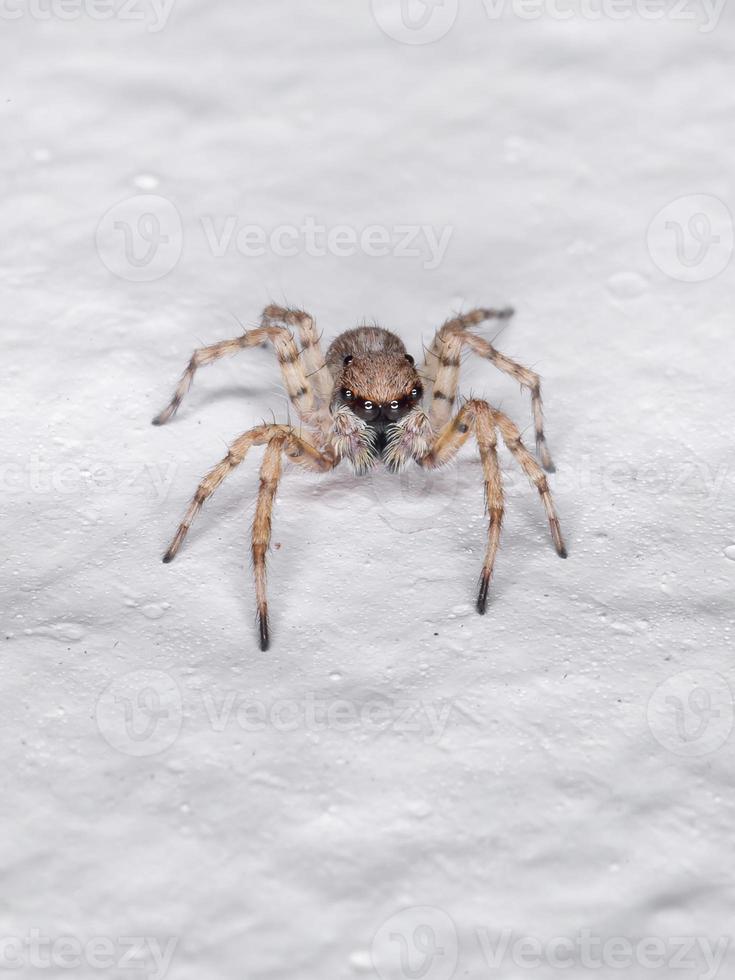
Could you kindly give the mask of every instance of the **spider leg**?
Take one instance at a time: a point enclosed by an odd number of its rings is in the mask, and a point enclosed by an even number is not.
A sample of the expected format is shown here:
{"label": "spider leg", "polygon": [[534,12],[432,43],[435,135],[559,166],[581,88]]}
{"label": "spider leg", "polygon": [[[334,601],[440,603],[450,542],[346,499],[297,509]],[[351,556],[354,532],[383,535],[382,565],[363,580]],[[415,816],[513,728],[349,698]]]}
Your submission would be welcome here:
{"label": "spider leg", "polygon": [[337,464],[331,456],[321,454],[310,444],[289,432],[272,435],[266,447],[260,470],[260,484],[252,530],[252,552],[261,650],[266,651],[269,646],[269,626],[266,581],[266,557],[271,540],[273,507],[282,471],[282,457],[284,453],[300,466],[319,472],[329,471]]}
{"label": "spider leg", "polygon": [[508,417],[491,407],[486,401],[471,398],[439,432],[429,452],[416,461],[425,468],[437,468],[451,462],[472,434],[478,443],[483,470],[486,504],[489,517],[488,538],[477,600],[477,612],[484,614],[499,544],[504,511],[504,499],[501,474],[497,452],[497,431],[499,430],[505,443],[538,490],[548,517],[553,541],[560,557],[566,558],[567,554],[545,474],[522,442],[518,429]]}
{"label": "spider leg", "polygon": [[506,445],[521,466],[529,480],[538,490],[548,518],[552,537],[558,555],[562,558],[567,558],[567,551],[562,535],[559,521],[553,503],[546,476],[536,460],[523,443],[517,426],[502,412],[494,411],[494,418]]}
{"label": "spider leg", "polygon": [[269,630],[266,582],[266,556],[270,543],[272,527],[272,509],[282,470],[282,457],[283,441],[279,436],[274,436],[267,445],[260,470],[260,484],[252,530],[252,550],[261,651],[267,651],[269,644]]}
{"label": "spider leg", "polygon": [[171,401],[153,420],[154,425],[165,425],[174,415],[190,388],[197,370],[201,366],[212,363],[229,354],[270,341],[273,345],[278,359],[287,393],[300,417],[313,410],[315,400],[312,386],[305,372],[291,331],[286,326],[272,326],[264,313],[262,327],[245,332],[241,337],[224,341],[196,350],[193,354],[177,386]]}
{"label": "spider leg", "polygon": [[432,422],[439,426],[448,420],[457,390],[461,353],[463,348],[467,347],[479,356],[491,362],[500,370],[517,380],[522,387],[530,391],[537,451],[545,469],[553,473],[555,468],[549,451],[544,432],[540,378],[536,373],[498,351],[490,342],[472,332],[469,328],[491,318],[506,319],[512,315],[512,310],[496,310],[481,308],[447,321],[438,331],[430,350],[434,357],[435,382],[432,407]]}
{"label": "spider leg", "polygon": [[331,397],[334,384],[334,380],[325,362],[314,318],[304,311],[290,309],[270,304],[263,312],[263,323],[277,321],[298,329],[302,350],[302,360],[307,377],[312,381],[316,394],[320,401],[327,403]]}
{"label": "spider leg", "polygon": [[310,442],[294,433],[288,426],[264,424],[249,430],[240,436],[232,443],[226,456],[210,470],[200,483],[170,545],[163,558],[164,563],[170,563],[178,552],[194,520],[203,506],[225,479],[244,460],[251,446],[264,444],[275,438],[283,438],[286,453],[297,464],[323,473],[335,465],[334,459],[328,455],[320,453]]}
{"label": "spider leg", "polygon": [[425,360],[419,372],[425,382],[427,395],[431,394],[431,422],[438,429],[449,420],[456,399],[461,362],[462,341],[455,334],[487,319],[508,319],[514,314],[511,308],[497,309],[478,309],[448,320],[436,333],[430,347],[426,352]]}

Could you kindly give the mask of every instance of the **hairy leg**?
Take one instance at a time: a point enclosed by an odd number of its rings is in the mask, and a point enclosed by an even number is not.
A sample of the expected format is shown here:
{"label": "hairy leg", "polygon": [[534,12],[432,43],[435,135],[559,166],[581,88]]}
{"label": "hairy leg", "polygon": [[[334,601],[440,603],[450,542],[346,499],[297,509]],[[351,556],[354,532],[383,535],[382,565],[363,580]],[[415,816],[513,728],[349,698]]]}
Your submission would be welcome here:
{"label": "hairy leg", "polygon": [[478,612],[484,613],[499,543],[504,511],[504,501],[500,468],[497,453],[497,429],[501,434],[506,444],[539,492],[548,517],[553,540],[558,554],[565,559],[567,554],[545,474],[522,442],[518,429],[508,417],[494,409],[485,401],[472,399],[441,429],[428,452],[416,461],[425,468],[438,468],[452,461],[473,433],[478,443],[483,470],[486,501],[489,517],[488,540],[477,602]]}
{"label": "hairy leg", "polygon": [[504,511],[504,502],[501,473],[497,452],[497,436],[491,408],[486,402],[472,400],[464,405],[453,419],[445,425],[436,438],[429,452],[417,460],[424,468],[437,468],[445,465],[455,458],[460,449],[473,433],[478,445],[483,471],[485,501],[489,519],[487,544],[476,604],[477,612],[484,614],[486,610],[488,593],[499,545]]}
{"label": "hairy leg", "polygon": [[506,445],[526,474],[530,482],[535,486],[539,493],[548,517],[552,538],[558,554],[563,558],[567,558],[567,551],[562,535],[559,521],[553,503],[546,476],[536,460],[523,443],[517,426],[505,415],[498,411],[494,411],[494,418]]}
{"label": "hairy leg", "polygon": [[517,380],[522,386],[530,391],[531,397],[537,451],[543,465],[549,472],[553,472],[555,468],[547,444],[543,428],[543,409],[540,386],[540,379],[538,375],[500,352],[484,339],[468,331],[464,331],[459,334],[461,341],[480,356],[489,360],[500,370]]}
{"label": "hairy leg", "polygon": [[266,557],[271,539],[273,506],[282,470],[282,453],[284,446],[284,437],[276,435],[270,440],[266,448],[260,470],[260,484],[252,530],[252,554],[255,582],[260,642],[261,651],[267,650],[269,645],[269,631],[266,580]]}
{"label": "hairy leg", "polygon": [[304,311],[290,309],[271,304],[263,312],[263,324],[276,321],[298,328],[302,350],[302,360],[306,375],[311,382],[319,400],[325,403],[329,402],[334,384],[334,379],[326,366],[314,318]]}
{"label": "hairy leg", "polygon": [[457,394],[461,362],[461,354],[463,343],[461,336],[463,331],[488,319],[509,319],[513,314],[512,308],[500,309],[481,308],[448,320],[437,332],[420,372],[427,382],[427,386],[432,386],[430,415],[432,424],[437,429],[450,420]]}
{"label": "hairy leg", "polygon": [[171,562],[179,550],[194,520],[204,504],[226,478],[243,460],[252,446],[265,444],[276,438],[281,439],[281,449],[297,464],[319,472],[326,472],[334,467],[336,461],[330,456],[319,452],[310,442],[294,433],[289,427],[281,425],[261,425],[247,431],[233,442],[226,456],[214,467],[208,473],[200,483],[171,544],[162,559],[166,563]]}
{"label": "hairy leg", "polygon": [[153,420],[153,425],[163,425],[172,418],[190,388],[198,368],[216,361],[222,357],[250,347],[261,345],[268,341],[272,343],[277,356],[288,396],[300,417],[313,410],[315,401],[312,386],[305,374],[293,336],[287,327],[267,325],[247,332],[238,338],[221,342],[195,351],[190,360],[169,403]]}

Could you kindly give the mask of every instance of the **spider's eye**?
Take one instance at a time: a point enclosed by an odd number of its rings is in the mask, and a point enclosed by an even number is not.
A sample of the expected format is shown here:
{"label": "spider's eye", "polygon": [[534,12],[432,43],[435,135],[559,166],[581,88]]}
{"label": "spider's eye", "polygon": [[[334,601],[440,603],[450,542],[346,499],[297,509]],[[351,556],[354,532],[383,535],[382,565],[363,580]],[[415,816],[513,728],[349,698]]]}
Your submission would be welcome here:
{"label": "spider's eye", "polygon": [[370,411],[373,407],[373,403],[370,401],[366,401],[365,400],[364,405],[365,410]]}
{"label": "spider's eye", "polygon": [[345,389],[342,393],[344,398],[347,400],[352,400],[354,396],[352,391],[350,390]]}
{"label": "spider's eye", "polygon": [[396,410],[397,410],[399,406],[398,401],[393,400],[390,404],[390,408],[395,411]]}
{"label": "spider's eye", "polygon": [[348,355],[344,358],[343,362],[344,366],[348,366],[353,360],[353,355]]}
{"label": "spider's eye", "polygon": [[411,398],[416,399],[420,397],[422,393],[421,389],[414,388],[411,392]]}
{"label": "spider's eye", "polygon": [[405,354],[405,358],[408,362],[409,364],[414,365],[415,361],[413,356],[409,354]]}

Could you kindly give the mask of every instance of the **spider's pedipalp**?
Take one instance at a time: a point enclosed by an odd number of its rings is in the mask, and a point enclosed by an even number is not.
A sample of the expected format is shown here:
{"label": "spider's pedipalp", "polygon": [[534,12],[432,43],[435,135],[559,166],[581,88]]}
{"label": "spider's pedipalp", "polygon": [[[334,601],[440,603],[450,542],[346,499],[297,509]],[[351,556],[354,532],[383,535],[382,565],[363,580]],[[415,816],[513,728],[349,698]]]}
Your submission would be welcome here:
{"label": "spider's pedipalp", "polygon": [[410,463],[426,456],[434,440],[434,432],[428,416],[419,405],[397,422],[389,427],[388,432],[387,444],[383,454],[383,458],[386,465],[391,472],[400,472]]}
{"label": "spider's pedipalp", "polygon": [[330,439],[337,457],[346,459],[353,467],[356,473],[363,474],[377,461],[378,455],[373,431],[369,427],[366,422],[359,418],[346,406],[339,406],[332,412],[332,426],[330,434]]}

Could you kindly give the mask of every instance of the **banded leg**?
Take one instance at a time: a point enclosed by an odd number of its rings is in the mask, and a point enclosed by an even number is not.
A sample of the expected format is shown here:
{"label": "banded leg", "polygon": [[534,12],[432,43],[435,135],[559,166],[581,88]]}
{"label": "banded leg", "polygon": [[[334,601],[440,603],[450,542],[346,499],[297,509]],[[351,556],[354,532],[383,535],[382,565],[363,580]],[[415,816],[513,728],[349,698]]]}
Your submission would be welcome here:
{"label": "banded leg", "polygon": [[277,320],[298,329],[302,351],[302,360],[307,377],[310,379],[319,399],[326,403],[330,400],[334,383],[331,373],[326,366],[319,337],[313,317],[304,311],[289,309],[270,304],[263,312],[263,324]]}
{"label": "banded leg", "polygon": [[517,428],[511,420],[482,400],[472,399],[439,432],[430,451],[416,462],[427,468],[438,468],[452,461],[472,433],[477,440],[483,469],[487,510],[489,514],[488,541],[477,601],[477,609],[482,615],[485,611],[489,586],[499,545],[504,509],[501,474],[497,452],[497,428],[500,432],[506,444],[539,492],[548,517],[553,541],[560,557],[566,558],[567,554],[545,474],[522,442]]}
{"label": "banded leg", "polygon": [[204,504],[226,478],[244,460],[251,446],[264,444],[275,438],[281,439],[287,455],[297,464],[318,472],[325,472],[333,468],[335,463],[333,458],[320,452],[308,441],[298,436],[287,426],[265,424],[247,431],[233,442],[228,453],[201,481],[170,546],[163,557],[164,564],[171,562],[178,552],[193,522]]}
{"label": "banded leg", "polygon": [[485,401],[472,400],[467,402],[452,420],[439,432],[431,451],[417,461],[426,468],[437,468],[449,463],[473,433],[477,441],[483,469],[485,500],[489,518],[487,546],[480,580],[476,606],[478,613],[483,615],[486,610],[488,593],[499,545],[504,511],[504,502],[501,473],[497,451],[497,436],[492,410]]}
{"label": "banded leg", "polygon": [[501,433],[503,440],[526,474],[529,480],[538,490],[548,518],[552,537],[556,550],[561,558],[567,558],[567,552],[562,535],[559,521],[553,503],[546,476],[536,460],[523,443],[517,426],[505,415],[497,410],[493,410],[494,419]]}
{"label": "banded leg", "polygon": [[543,428],[543,410],[539,375],[501,353],[486,340],[468,331],[461,331],[458,335],[462,343],[467,345],[473,352],[490,361],[500,370],[514,378],[524,388],[530,390],[537,452],[545,469],[550,472],[554,472],[555,468],[547,444]]}
{"label": "banded leg", "polygon": [[283,439],[276,435],[267,445],[260,470],[260,484],[252,530],[252,556],[254,571],[260,643],[261,651],[267,651],[269,644],[269,632],[266,578],[266,557],[270,543],[272,528],[272,510],[282,470]]}
{"label": "banded leg", "polygon": [[474,310],[449,320],[437,331],[421,371],[422,376],[426,377],[433,386],[430,414],[432,423],[437,429],[449,421],[456,398],[460,372],[463,335],[469,327],[476,325],[488,319],[507,319],[513,315],[513,310],[509,308],[499,310],[483,308]]}
{"label": "banded leg", "polygon": [[477,439],[483,470],[486,508],[489,517],[487,546],[479,586],[476,607],[478,614],[485,615],[488,593],[500,540],[504,511],[504,502],[501,471],[497,451],[497,434],[491,413],[487,410],[477,411],[475,418],[475,434]]}
{"label": "banded leg", "polygon": [[195,350],[170,402],[153,420],[153,425],[163,425],[172,418],[190,388],[197,370],[201,366],[212,363],[226,355],[270,341],[276,352],[288,396],[300,416],[314,408],[314,394],[299,359],[299,353],[290,330],[285,327],[264,326],[247,332],[240,337]]}

